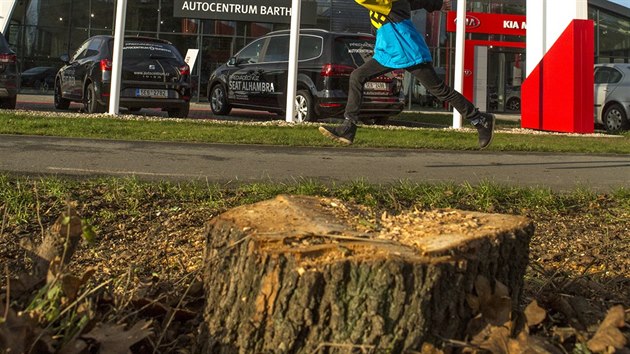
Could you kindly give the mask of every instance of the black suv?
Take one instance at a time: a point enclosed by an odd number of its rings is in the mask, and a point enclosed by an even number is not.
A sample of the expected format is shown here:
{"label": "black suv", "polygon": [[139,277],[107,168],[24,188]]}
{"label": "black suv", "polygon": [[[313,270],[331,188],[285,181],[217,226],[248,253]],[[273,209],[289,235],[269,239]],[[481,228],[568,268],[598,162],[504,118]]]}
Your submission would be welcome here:
{"label": "black suv", "polygon": [[[346,105],[350,73],[373,55],[375,37],[369,34],[331,32],[318,29],[301,29],[300,34],[298,74],[296,96],[296,121],[315,121],[319,118],[342,117]],[[241,50],[225,64],[216,69],[211,76],[208,83],[208,97],[213,114],[228,115],[232,107],[236,107],[267,111],[283,114],[286,103],[286,89],[290,32],[286,30],[270,33],[253,41]],[[388,117],[400,113],[404,107],[404,95],[401,89],[402,70],[390,74],[384,75],[366,83],[364,90],[364,98],[360,114],[362,120],[384,123]]]}
{"label": "black suv", "polygon": [[18,87],[19,73],[16,54],[10,47],[5,37],[0,32],[0,108],[7,109],[15,109]]}
{"label": "black suv", "polygon": [[[135,111],[145,108],[164,108],[170,117],[188,117],[191,91],[190,82],[190,69],[177,49],[169,41],[145,37],[128,37],[124,38],[120,99],[120,106]],[[61,58],[66,64],[57,73],[54,86],[54,104],[57,109],[67,109],[71,101],[84,103],[85,111],[92,113],[104,113],[109,104],[114,38],[110,36],[93,36],[84,42],[69,60],[66,54]]]}

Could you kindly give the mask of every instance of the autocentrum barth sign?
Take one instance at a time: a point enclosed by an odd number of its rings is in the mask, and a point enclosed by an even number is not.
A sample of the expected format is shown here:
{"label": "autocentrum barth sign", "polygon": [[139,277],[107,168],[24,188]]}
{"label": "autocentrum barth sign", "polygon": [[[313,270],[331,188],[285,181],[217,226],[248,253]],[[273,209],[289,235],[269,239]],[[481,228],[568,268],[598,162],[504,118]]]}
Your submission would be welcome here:
{"label": "autocentrum barth sign", "polygon": [[[290,23],[291,15],[291,0],[216,0],[196,1],[174,0],[174,17],[238,21],[247,21],[273,23]],[[302,1],[301,6],[301,24],[316,24],[317,5],[316,1]]]}

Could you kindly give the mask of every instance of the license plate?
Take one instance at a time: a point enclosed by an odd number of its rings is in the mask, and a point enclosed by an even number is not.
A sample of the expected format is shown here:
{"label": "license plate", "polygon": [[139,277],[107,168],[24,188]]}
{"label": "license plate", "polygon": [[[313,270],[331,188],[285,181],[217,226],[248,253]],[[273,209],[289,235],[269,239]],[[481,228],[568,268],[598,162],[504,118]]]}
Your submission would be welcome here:
{"label": "license plate", "polygon": [[387,83],[383,82],[368,82],[364,85],[367,90],[371,90],[386,91],[387,89]]}
{"label": "license plate", "polygon": [[136,97],[142,97],[163,98],[167,98],[168,94],[167,90],[161,89],[136,89]]}

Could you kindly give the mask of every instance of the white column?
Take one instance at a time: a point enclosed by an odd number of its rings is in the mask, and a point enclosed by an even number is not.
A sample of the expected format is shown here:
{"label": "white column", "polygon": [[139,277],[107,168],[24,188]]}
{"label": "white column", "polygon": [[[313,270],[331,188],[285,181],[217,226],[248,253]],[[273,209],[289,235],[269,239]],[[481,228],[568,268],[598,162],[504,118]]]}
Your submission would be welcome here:
{"label": "white column", "polygon": [[[456,33],[455,67],[454,78],[454,89],[459,92],[463,93],[464,66],[465,44],[466,7],[466,0],[457,0],[457,10]],[[455,108],[453,111],[453,129],[459,129],[462,127],[462,116]]]}
{"label": "white column", "polygon": [[295,96],[297,84],[298,53],[299,45],[299,32],[300,26],[301,4],[300,0],[292,0],[291,16],[290,35],[289,57],[288,68],[288,76],[286,94],[287,98],[286,105],[286,113],[285,120],[288,122],[293,122],[295,114]]}
{"label": "white column", "polygon": [[112,73],[110,89],[109,114],[112,115],[117,115],[119,111],[120,92],[121,84],[122,60],[122,50],[124,42],[127,0],[117,0],[115,31],[112,62]]}
{"label": "white column", "polygon": [[17,0],[2,0],[0,3],[0,30],[3,34],[6,33],[11,18],[14,10],[17,4]]}
{"label": "white column", "polygon": [[526,60],[526,75],[528,76],[533,71],[556,41],[574,19],[588,19],[588,0],[527,0],[526,7],[527,24],[526,49],[527,53]]}

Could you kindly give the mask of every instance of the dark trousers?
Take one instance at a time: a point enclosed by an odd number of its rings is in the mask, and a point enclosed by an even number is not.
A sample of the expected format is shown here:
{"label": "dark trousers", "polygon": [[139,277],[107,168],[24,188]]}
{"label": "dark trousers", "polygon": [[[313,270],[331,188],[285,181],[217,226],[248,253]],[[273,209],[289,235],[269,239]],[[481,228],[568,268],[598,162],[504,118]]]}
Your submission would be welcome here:
{"label": "dark trousers", "polygon": [[[438,77],[431,63],[423,63],[405,69],[409,72],[433,95],[441,101],[445,101],[449,103],[465,118],[470,120],[478,117],[479,113],[478,109],[467,99],[461,94],[445,84],[445,82]],[[374,59],[370,59],[358,68],[353,71],[350,77],[348,100],[345,111],[345,117],[355,123],[359,121],[359,113],[361,104],[363,97],[363,86],[367,82],[394,69],[383,66]]]}

